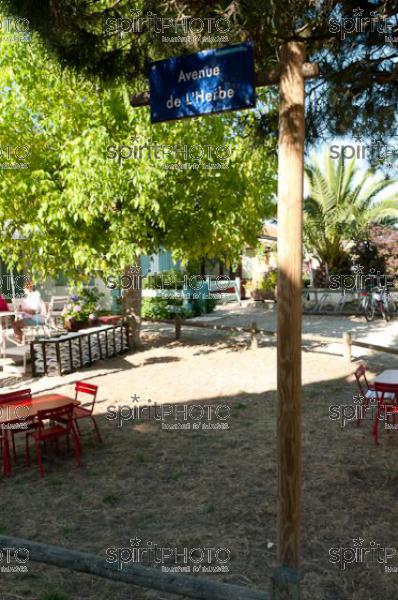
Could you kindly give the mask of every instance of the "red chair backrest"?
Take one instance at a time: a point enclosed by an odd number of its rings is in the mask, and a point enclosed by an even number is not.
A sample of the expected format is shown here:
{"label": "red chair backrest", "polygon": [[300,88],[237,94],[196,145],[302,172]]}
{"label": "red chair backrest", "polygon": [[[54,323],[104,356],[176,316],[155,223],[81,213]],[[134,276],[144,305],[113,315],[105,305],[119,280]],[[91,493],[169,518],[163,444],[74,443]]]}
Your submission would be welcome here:
{"label": "red chair backrest", "polygon": [[13,392],[2,394],[0,394],[0,404],[3,404],[24,401],[32,399],[31,393],[31,389],[24,389]]}
{"label": "red chair backrest", "polygon": [[[380,405],[391,405],[392,402],[398,402],[398,383],[394,384],[380,383],[375,382],[374,385],[376,393],[377,400]],[[390,398],[385,398],[385,394],[391,394],[395,395],[394,401]]]}
{"label": "red chair backrest", "polygon": [[77,401],[79,393],[84,393],[93,396],[91,404],[86,406],[90,406],[91,413],[93,411],[96,399],[98,387],[97,385],[86,383],[87,382],[78,381],[75,385],[75,398]]}
{"label": "red chair backrest", "polygon": [[[355,376],[359,390],[361,394],[361,395],[365,396],[369,388],[369,385],[366,376],[366,370],[365,366],[361,364],[362,365],[359,365],[355,372]],[[362,381],[361,383],[361,379],[362,377],[366,385],[366,388],[364,387]]]}
{"label": "red chair backrest", "polygon": [[50,409],[46,409],[38,411],[37,416],[40,430],[45,429],[45,425],[44,421],[49,420],[55,421],[59,418],[61,418],[65,421],[67,429],[71,429],[73,422],[73,414],[74,406],[73,402],[63,406]]}

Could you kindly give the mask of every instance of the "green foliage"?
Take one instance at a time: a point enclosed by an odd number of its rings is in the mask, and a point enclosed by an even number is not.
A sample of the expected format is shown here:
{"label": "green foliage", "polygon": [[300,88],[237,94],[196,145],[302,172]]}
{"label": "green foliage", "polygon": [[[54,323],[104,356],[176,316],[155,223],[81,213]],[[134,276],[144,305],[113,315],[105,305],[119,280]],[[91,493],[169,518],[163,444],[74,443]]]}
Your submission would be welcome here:
{"label": "green foliage", "polygon": [[330,272],[339,272],[349,267],[350,262],[348,246],[350,242],[367,238],[370,226],[379,223],[390,223],[398,221],[398,201],[395,194],[382,200],[378,199],[378,194],[392,185],[394,181],[375,177],[373,171],[366,171],[356,183],[357,172],[355,160],[346,161],[342,157],[336,162],[325,154],[323,164],[318,164],[315,160],[305,168],[309,186],[309,193],[304,203],[305,214],[304,225],[304,237],[307,250],[319,259],[321,265],[326,265]]}
{"label": "green foliage", "polygon": [[38,598],[38,600],[69,600],[69,596],[64,593],[65,592],[55,591],[51,591],[41,594]]}
{"label": "green foliage", "polygon": [[[384,0],[360,3],[356,0],[332,0],[317,2],[310,0],[271,0],[260,3],[256,0],[223,0],[213,3],[202,0],[145,0],[81,2],[69,0],[11,0],[6,11],[29,17],[32,29],[39,31],[48,48],[55,49],[61,60],[109,80],[119,78],[130,82],[130,88],[147,89],[146,77],[150,60],[194,52],[209,46],[208,42],[195,36],[182,35],[183,42],[170,44],[147,23],[146,15],[152,14],[166,18],[189,15],[205,19],[217,19],[221,16],[228,18],[227,45],[246,40],[255,41],[255,68],[261,73],[273,68],[280,60],[280,45],[282,41],[299,40],[305,44],[307,61],[319,63],[322,80],[309,80],[307,84],[307,139],[344,134],[350,132],[375,135],[379,140],[395,135],[397,127],[396,109],[398,98],[395,73],[397,54],[397,45],[388,39],[388,33],[383,25],[390,24],[391,29],[396,29],[396,1]],[[277,128],[277,111],[261,107],[256,114],[251,111],[243,115],[242,120],[253,126],[253,139],[262,142],[274,139]],[[123,32],[110,32],[106,24],[122,20],[129,25]],[[134,15],[139,15],[144,23],[138,32],[132,21]],[[355,16],[359,9],[363,17]],[[344,32],[344,22],[350,33]]]}
{"label": "green foliage", "polygon": [[205,301],[205,309],[206,313],[210,313],[213,312],[217,305],[217,299],[213,298],[206,298]]}
{"label": "green foliage", "polygon": [[104,294],[100,293],[96,287],[92,288],[82,288],[79,291],[79,295],[75,294],[71,295],[68,304],[64,307],[63,312],[64,318],[72,318],[79,322],[86,322],[90,316],[95,317],[99,307],[99,300]]}
{"label": "green foliage", "polygon": [[275,291],[276,285],[277,285],[278,273],[277,269],[271,269],[260,277],[253,279],[247,281],[245,285],[246,292],[249,293],[254,290],[267,291]]}
{"label": "green foliage", "polygon": [[[177,313],[169,307],[175,306],[182,307],[183,302],[182,299],[158,298],[143,298],[141,314],[143,318],[154,319],[170,319]],[[183,317],[188,316],[187,312],[181,308],[178,312]]]}
{"label": "green foliage", "polygon": [[275,291],[276,285],[277,285],[278,273],[277,269],[272,269],[274,270],[271,270],[266,273],[261,286],[260,289],[266,291]]}
{"label": "green foliage", "polygon": [[91,287],[80,287],[79,291],[79,295],[80,299],[84,306],[86,310],[88,310],[93,313],[97,312],[99,309],[101,299],[104,297],[104,293],[100,292],[96,286]]}
{"label": "green foliage", "polygon": [[149,274],[144,278],[142,280],[142,289],[170,289],[179,290],[183,289],[184,285],[184,273],[178,270],[170,270],[168,271],[163,271],[160,273],[153,274]]}
{"label": "green foliage", "polygon": [[[199,316],[205,313],[209,313],[213,311],[217,304],[217,300],[212,298],[208,298],[200,299],[195,297],[192,301],[192,311],[189,311],[185,306],[183,309],[183,300],[178,298],[143,298],[142,305],[142,318],[165,319],[174,318],[177,313],[183,318],[188,318],[194,316]],[[174,310],[174,307],[178,307],[178,311]]]}
{"label": "green foliage", "polygon": [[[276,157],[268,158],[261,147],[253,149],[248,139],[238,134],[236,114],[221,114],[206,118],[150,125],[148,108],[133,109],[128,102],[133,82],[121,80],[104,83],[97,77],[86,78],[73,69],[57,62],[52,50],[47,49],[34,31],[28,44],[13,43],[0,31],[0,140],[10,146],[25,144],[30,150],[26,169],[0,170],[0,223],[7,223],[0,249],[0,256],[8,265],[23,268],[37,281],[61,272],[84,281],[95,271],[102,277],[135,263],[137,255],[154,253],[162,246],[173,252],[173,257],[189,259],[226,255],[237,258],[243,244],[254,244],[263,219],[275,214]],[[228,146],[230,156],[225,169],[191,169],[181,172],[167,168],[172,157],[157,161],[149,151],[126,160],[114,158],[111,150],[123,145],[133,148],[146,142],[169,146]],[[20,239],[13,239],[18,231]]]}

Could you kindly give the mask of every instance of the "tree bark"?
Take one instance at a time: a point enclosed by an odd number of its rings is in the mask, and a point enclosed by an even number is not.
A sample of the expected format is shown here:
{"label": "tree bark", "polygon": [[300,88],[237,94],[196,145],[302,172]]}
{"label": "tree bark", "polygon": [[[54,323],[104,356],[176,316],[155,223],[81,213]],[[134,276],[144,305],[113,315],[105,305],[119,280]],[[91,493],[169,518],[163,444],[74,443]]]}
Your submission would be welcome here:
{"label": "tree bark", "polygon": [[142,345],[140,334],[141,328],[142,285],[141,280],[140,257],[136,256],[134,266],[127,266],[124,271],[124,273],[126,284],[130,279],[131,283],[129,288],[124,290],[123,299],[123,317],[127,324],[129,337],[129,347],[132,349],[139,349]]}

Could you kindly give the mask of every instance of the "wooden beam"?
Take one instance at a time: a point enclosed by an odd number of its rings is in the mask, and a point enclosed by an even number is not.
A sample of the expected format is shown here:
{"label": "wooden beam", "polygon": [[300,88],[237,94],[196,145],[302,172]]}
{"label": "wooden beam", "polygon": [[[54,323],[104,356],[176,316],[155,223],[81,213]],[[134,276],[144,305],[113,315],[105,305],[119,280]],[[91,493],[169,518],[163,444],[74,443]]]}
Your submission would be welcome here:
{"label": "wooden beam", "polygon": [[398,355],[398,348],[386,347],[369,343],[360,341],[354,340],[351,339],[350,344],[351,342],[351,346],[356,346],[373,350],[392,354]]}
{"label": "wooden beam", "polygon": [[153,589],[201,600],[269,600],[269,595],[265,592],[253,590],[242,586],[232,585],[217,581],[212,581],[202,577],[192,577],[180,574],[164,573],[158,569],[145,567],[139,564],[125,565],[120,571],[115,564],[107,562],[105,558],[94,555],[60,547],[4,535],[0,535],[0,550],[22,548],[29,551],[29,561],[38,562],[89,574],[146,588]]}
{"label": "wooden beam", "polygon": [[278,413],[277,432],[278,464],[278,559],[281,565],[298,569],[299,561],[301,506],[301,333],[302,311],[302,250],[304,139],[304,88],[303,65],[305,57],[305,45],[300,42],[288,42],[281,49],[279,136],[278,209],[278,275],[277,360]]}
{"label": "wooden beam", "polygon": [[[281,71],[278,67],[277,69],[273,69],[265,73],[255,73],[255,87],[263,87],[271,85],[277,85],[280,80],[280,75]],[[145,91],[140,93],[130,96],[130,104],[134,107],[147,106],[150,102],[150,91]],[[314,78],[319,76],[319,66],[315,63],[304,63],[302,66],[302,72],[304,79]]]}
{"label": "wooden beam", "polygon": [[[193,322],[186,320],[181,319],[181,324],[187,327],[196,328],[201,328],[224,331],[234,332],[238,332],[253,333],[253,327],[226,326],[207,323],[197,322]],[[168,319],[146,318],[143,321],[164,323],[172,325],[175,324],[175,320]],[[260,333],[265,335],[274,336],[276,335],[276,332],[271,330],[259,329],[256,328],[256,334]]]}

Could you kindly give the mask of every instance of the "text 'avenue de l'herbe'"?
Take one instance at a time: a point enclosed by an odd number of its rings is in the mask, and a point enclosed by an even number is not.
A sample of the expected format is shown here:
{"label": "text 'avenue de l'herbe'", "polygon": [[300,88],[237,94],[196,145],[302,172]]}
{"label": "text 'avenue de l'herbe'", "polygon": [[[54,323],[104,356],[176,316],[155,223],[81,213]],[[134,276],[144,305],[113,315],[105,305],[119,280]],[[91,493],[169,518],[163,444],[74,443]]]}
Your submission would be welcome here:
{"label": "text 'avenue de l'herbe'", "polygon": [[[229,98],[230,99],[234,97],[234,91],[232,88],[224,89],[219,85],[215,91],[209,91],[199,90],[187,93],[181,97],[170,96],[166,103],[168,109],[181,107],[184,102],[187,106],[203,102],[213,102],[217,100]],[[212,77],[219,77],[220,73],[220,68],[217,66],[208,68],[185,72],[181,69],[178,79],[178,83]]]}

